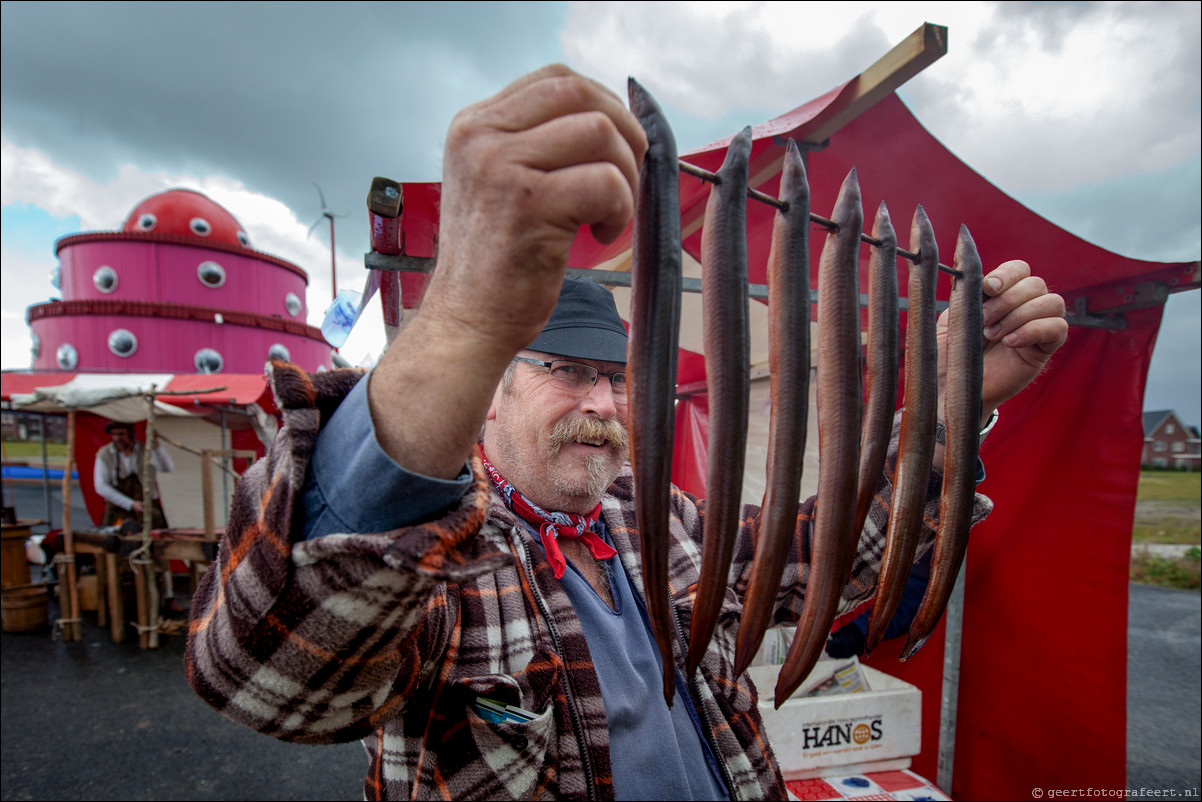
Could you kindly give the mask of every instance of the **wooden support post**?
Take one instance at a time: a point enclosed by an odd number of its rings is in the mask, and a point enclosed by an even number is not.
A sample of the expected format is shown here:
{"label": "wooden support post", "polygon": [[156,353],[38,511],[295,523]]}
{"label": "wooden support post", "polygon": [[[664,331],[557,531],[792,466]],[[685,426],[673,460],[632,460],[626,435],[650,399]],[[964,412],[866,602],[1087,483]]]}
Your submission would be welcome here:
{"label": "wooden support post", "polygon": [[114,644],[123,642],[126,634],[124,627],[125,615],[124,594],[121,587],[119,570],[118,555],[106,552],[102,555],[97,555],[98,559],[102,559],[106,580],[108,599],[108,610],[111,637]]}
{"label": "wooden support post", "polygon": [[[403,231],[401,225],[401,216],[403,208],[403,189],[397,181],[383,177],[375,177],[372,181],[367,200],[371,230],[371,244],[374,252],[393,255],[403,253]],[[399,273],[383,270],[380,275],[380,296],[386,336],[386,349],[394,341],[402,325],[402,299]]]}
{"label": "wooden support post", "polygon": [[97,585],[97,625],[103,628],[107,625],[110,612],[108,603],[107,584],[108,578],[102,564],[103,555],[93,554],[94,566]]}
{"label": "wooden support post", "polygon": [[152,467],[153,448],[154,442],[156,385],[151,384],[146,398],[147,406],[147,415],[145,437],[143,448],[143,526],[142,531],[143,553],[140,559],[145,561],[141,579],[145,586],[145,619],[140,619],[140,626],[146,627],[146,648],[157,649],[159,645],[158,639],[159,595],[157,590],[156,573],[151,548],[151,532],[153,528],[154,510]]}
{"label": "wooden support post", "polygon": [[201,579],[208,570],[208,563],[203,564],[197,561],[192,561],[189,565],[189,581],[190,593],[195,595]]}
{"label": "wooden support post", "polygon": [[[215,459],[238,458],[254,460],[257,455],[254,451],[243,449],[225,449],[223,450],[203,450],[199,452],[201,457],[202,487],[202,503],[204,527],[204,540],[211,541],[217,541],[214,502],[215,504],[212,472]],[[222,470],[226,470],[225,466],[221,465]]]}
{"label": "wooden support post", "polygon": [[63,640],[68,642],[81,640],[79,592],[77,581],[77,572],[71,516],[71,477],[76,436],[75,410],[68,410],[66,460],[64,468],[62,483],[63,510],[62,517],[63,554],[67,556],[65,567],[65,597],[60,593],[60,606],[61,632]]}
{"label": "wooden support post", "polygon": [[138,633],[139,641],[139,648],[144,649],[149,648],[149,626],[150,616],[148,610],[148,603],[145,576],[148,572],[153,577],[152,566],[149,560],[143,559],[133,559],[133,565]]}
{"label": "wooden support post", "polygon": [[204,535],[206,540],[215,540],[215,516],[213,506],[212,460],[217,451],[211,450],[201,450],[202,500]]}

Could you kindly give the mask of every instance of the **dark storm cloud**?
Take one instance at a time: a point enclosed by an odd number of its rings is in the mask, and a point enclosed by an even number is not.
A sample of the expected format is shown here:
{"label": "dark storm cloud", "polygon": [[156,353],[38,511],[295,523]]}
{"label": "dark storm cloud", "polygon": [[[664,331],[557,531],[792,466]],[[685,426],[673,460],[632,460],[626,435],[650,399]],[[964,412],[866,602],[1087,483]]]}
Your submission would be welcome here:
{"label": "dark storm cloud", "polygon": [[320,183],[333,210],[360,213],[371,176],[381,174],[407,180],[438,180],[442,137],[464,94],[484,98],[514,77],[556,56],[547,49],[562,21],[545,10],[508,4],[373,3],[369,4],[123,3],[3,4],[3,135],[19,147],[36,147],[60,163],[103,181],[111,179],[122,164],[136,163],[140,169],[226,175],[316,217],[320,207],[311,182]]}

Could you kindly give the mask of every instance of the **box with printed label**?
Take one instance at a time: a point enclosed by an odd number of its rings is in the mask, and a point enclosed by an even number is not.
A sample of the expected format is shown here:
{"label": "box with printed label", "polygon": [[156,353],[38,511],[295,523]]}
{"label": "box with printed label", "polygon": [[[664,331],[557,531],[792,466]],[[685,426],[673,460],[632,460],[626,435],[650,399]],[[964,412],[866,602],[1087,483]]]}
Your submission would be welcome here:
{"label": "box with printed label", "polygon": [[[849,661],[821,660],[799,690],[777,710],[773,705],[773,693],[780,665],[751,666],[748,670],[760,693],[759,709],[785,779],[795,779],[849,771],[898,769],[909,768],[911,757],[920,751],[921,729],[921,692],[915,686],[862,664],[856,666],[867,688],[858,692],[827,695],[819,689],[832,683],[831,678],[845,670]],[[811,690],[824,695],[805,696]]]}

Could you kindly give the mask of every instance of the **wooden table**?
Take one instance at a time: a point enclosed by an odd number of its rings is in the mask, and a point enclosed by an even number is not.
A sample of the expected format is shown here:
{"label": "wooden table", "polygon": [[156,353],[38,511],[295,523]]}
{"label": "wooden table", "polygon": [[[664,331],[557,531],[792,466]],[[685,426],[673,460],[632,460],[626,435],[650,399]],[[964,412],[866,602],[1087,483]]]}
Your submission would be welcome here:
{"label": "wooden table", "polygon": [[[143,545],[141,535],[125,536],[104,529],[82,528],[74,531],[76,553],[88,553],[96,556],[98,582],[98,621],[102,627],[108,622],[113,643],[121,643],[125,636],[125,604],[120,582],[120,562]],[[152,544],[151,548],[153,560],[186,560],[192,565],[195,578],[197,566],[210,564],[216,557],[217,540],[206,540],[204,529],[164,529],[151,531]],[[138,625],[143,628],[148,627],[157,619],[158,610],[151,610],[139,616]],[[225,532],[220,528],[215,534],[219,537]]]}

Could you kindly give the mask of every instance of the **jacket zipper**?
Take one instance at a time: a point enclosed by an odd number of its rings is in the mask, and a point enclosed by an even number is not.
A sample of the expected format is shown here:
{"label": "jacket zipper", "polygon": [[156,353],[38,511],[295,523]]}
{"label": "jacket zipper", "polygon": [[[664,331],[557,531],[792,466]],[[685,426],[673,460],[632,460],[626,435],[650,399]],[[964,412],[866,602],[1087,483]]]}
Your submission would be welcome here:
{"label": "jacket zipper", "polygon": [[514,539],[520,546],[522,553],[522,564],[540,611],[547,623],[556,652],[564,661],[564,685],[570,717],[581,755],[581,761],[586,777],[588,799],[596,799],[595,781],[589,753],[571,685],[569,668],[557,630],[540,591],[535,582],[530,562],[530,554],[521,532]]}
{"label": "jacket zipper", "polygon": [[[718,749],[713,734],[713,727],[712,722],[699,693],[693,677],[686,677],[686,686],[690,686],[693,696],[694,706],[704,723],[706,740],[713,756],[720,769],[729,794],[732,800],[740,799],[733,782],[724,758]],[[679,643],[686,644],[680,619],[674,596],[669,587],[668,594],[673,613],[673,619]],[[675,666],[678,671],[680,666]]]}

